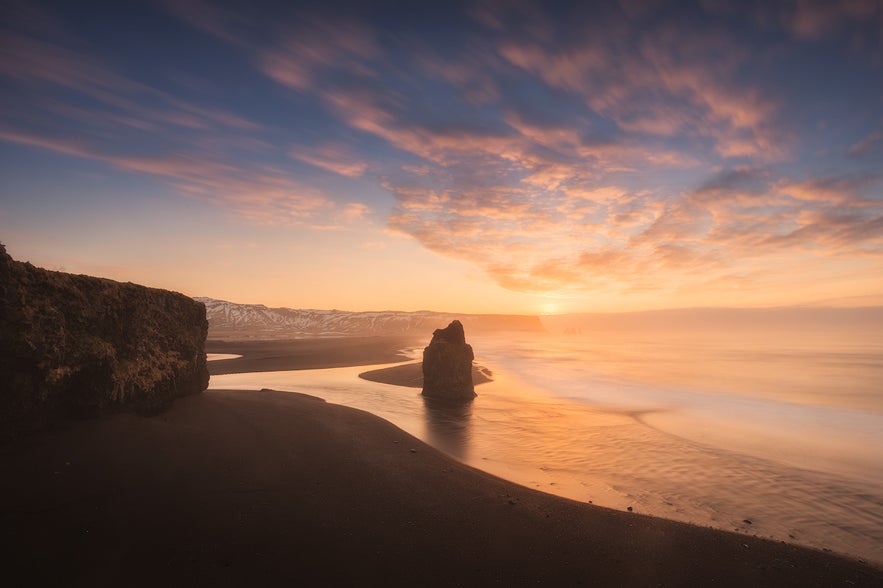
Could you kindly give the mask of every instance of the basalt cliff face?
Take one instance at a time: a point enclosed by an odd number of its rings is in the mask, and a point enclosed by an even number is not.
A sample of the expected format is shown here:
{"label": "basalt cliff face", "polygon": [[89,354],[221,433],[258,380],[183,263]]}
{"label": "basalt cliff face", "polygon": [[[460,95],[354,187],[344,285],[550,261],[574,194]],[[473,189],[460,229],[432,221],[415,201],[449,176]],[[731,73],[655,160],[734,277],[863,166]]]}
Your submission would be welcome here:
{"label": "basalt cliff face", "polygon": [[458,320],[454,320],[444,329],[436,329],[430,343],[424,350],[422,367],[424,378],[422,395],[430,398],[448,401],[470,401],[476,396],[472,376],[472,366],[474,355],[471,345],[466,343],[463,326]]}
{"label": "basalt cliff face", "polygon": [[120,408],[150,414],[166,408],[175,397],[204,391],[209,381],[204,346],[208,328],[204,305],[178,293],[93,277],[50,271],[12,260],[0,244],[0,436],[13,436],[23,431],[39,429],[62,416],[89,416]]}

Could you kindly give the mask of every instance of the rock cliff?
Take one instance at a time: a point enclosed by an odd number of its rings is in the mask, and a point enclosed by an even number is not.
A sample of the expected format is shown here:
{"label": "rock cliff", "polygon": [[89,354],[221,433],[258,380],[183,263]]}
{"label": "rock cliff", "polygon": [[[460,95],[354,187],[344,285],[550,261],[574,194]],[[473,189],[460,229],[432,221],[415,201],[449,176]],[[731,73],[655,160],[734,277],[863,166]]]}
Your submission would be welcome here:
{"label": "rock cliff", "polygon": [[44,270],[12,259],[0,243],[0,436],[7,437],[28,430],[39,429],[58,417],[95,415],[104,411],[121,408],[149,414],[165,409],[175,397],[203,391],[209,384],[204,345],[208,329],[204,305],[181,294],[111,280]]}
{"label": "rock cliff", "polygon": [[474,354],[471,346],[466,343],[464,330],[460,321],[454,320],[444,329],[436,329],[429,345],[424,349],[422,366],[424,379],[422,392],[424,396],[442,400],[459,401],[470,401],[476,396],[472,376],[472,365]]}

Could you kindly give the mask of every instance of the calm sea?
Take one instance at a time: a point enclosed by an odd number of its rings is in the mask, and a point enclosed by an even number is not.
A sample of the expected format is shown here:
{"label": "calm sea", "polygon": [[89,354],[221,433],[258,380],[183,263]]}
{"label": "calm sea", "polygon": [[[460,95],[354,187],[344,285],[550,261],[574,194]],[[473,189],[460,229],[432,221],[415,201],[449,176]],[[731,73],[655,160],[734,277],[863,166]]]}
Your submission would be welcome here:
{"label": "calm sea", "polygon": [[756,329],[721,332],[648,330],[598,330],[568,335],[512,335],[504,337],[470,337],[478,362],[494,372],[494,382],[477,387],[478,398],[468,406],[454,409],[427,405],[416,390],[363,381],[356,376],[368,367],[212,376],[211,388],[270,388],[307,393],[372,412],[470,465],[543,491],[585,502],[814,546],[883,564],[883,335],[868,328],[858,330],[769,332]]}

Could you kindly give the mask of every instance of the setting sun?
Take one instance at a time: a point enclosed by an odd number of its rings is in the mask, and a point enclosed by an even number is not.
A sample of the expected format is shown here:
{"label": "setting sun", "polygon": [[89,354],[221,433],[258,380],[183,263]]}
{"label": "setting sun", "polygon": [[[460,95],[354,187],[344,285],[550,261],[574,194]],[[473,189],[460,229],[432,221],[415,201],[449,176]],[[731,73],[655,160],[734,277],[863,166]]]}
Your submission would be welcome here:
{"label": "setting sun", "polygon": [[883,586],[883,0],[454,0],[447,2],[371,0],[0,0],[0,498],[6,577],[27,578],[30,585],[435,586]]}
{"label": "setting sun", "polygon": [[[280,8],[276,19],[259,7],[235,2],[163,2],[103,7],[102,23],[151,22],[134,43],[123,42],[112,24],[95,30],[89,10],[51,1],[4,13],[4,112],[0,133],[3,156],[0,231],[11,254],[40,265],[182,290],[188,294],[278,306],[536,313],[534,297],[564,292],[570,312],[617,311],[697,306],[878,305],[883,297],[883,207],[881,94],[879,5],[861,0],[846,8],[834,3],[764,4],[744,13],[717,2],[681,9],[661,3],[572,4],[563,10],[480,2],[392,13],[353,9],[343,21],[330,9]],[[828,76],[823,94],[805,89]]]}

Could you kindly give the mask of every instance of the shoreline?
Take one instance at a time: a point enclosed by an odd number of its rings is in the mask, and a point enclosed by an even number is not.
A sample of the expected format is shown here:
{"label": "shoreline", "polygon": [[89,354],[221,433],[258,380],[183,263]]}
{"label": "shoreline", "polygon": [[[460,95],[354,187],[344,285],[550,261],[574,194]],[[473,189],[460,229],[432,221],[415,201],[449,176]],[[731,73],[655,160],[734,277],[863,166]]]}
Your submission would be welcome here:
{"label": "shoreline", "polygon": [[[833,548],[835,553],[883,564],[873,540],[879,534],[870,521],[879,513],[861,484],[844,484],[813,473],[805,480],[801,471],[779,471],[773,463],[759,462],[745,455],[734,461],[719,462],[712,447],[707,450],[688,442],[680,446],[665,435],[634,428],[628,413],[580,408],[561,400],[537,398],[503,373],[480,394],[484,400],[455,414],[426,405],[421,396],[407,392],[419,388],[411,378],[420,376],[419,362],[413,361],[400,365],[380,365],[366,373],[357,367],[314,371],[309,374],[270,372],[263,377],[231,376],[212,381],[217,389],[265,388],[306,392],[340,404],[361,409],[384,418],[462,462],[523,485],[555,495],[625,511],[634,504],[635,511],[663,518],[779,540],[818,549]],[[700,473],[706,464],[711,476],[756,488],[744,500],[734,485],[720,487],[699,477],[695,488],[684,467]],[[541,433],[552,414],[559,430],[568,419],[574,433],[563,436],[555,431],[547,442]],[[639,458],[651,446],[666,456],[659,464]],[[856,532],[824,532],[825,526],[840,524],[856,524]],[[514,418],[523,446],[509,444],[513,427],[502,424]],[[771,501],[763,500],[764,487],[777,486],[783,498]],[[370,385],[371,380],[402,386],[403,395]],[[582,477],[568,475],[567,464],[580,459]],[[647,484],[640,480],[655,471],[663,472],[660,481]],[[287,369],[304,369],[295,356],[286,362]],[[807,491],[819,501],[815,507],[806,506]],[[868,513],[860,522],[852,517],[855,512]],[[365,378],[363,374],[379,371],[379,378]],[[798,510],[792,510],[789,500],[797,500]],[[540,450],[548,441],[550,454]],[[406,350],[413,358],[416,345]],[[835,494],[831,482],[843,493]],[[672,467],[674,476],[663,473]],[[476,417],[485,425],[478,429]],[[536,421],[538,428],[531,428],[530,421]]]}
{"label": "shoreline", "polygon": [[395,363],[411,360],[402,350],[419,346],[421,339],[413,336],[373,336],[369,337],[349,337],[252,341],[207,340],[205,348],[206,353],[225,354],[235,354],[241,357],[211,361],[208,365],[210,375],[332,368]]}
{"label": "shoreline", "polygon": [[[360,378],[374,382],[405,387],[422,389],[423,383],[422,361],[366,371],[358,374]],[[473,385],[478,386],[493,381],[491,371],[483,366],[473,364],[472,371]]]}
{"label": "shoreline", "polygon": [[12,565],[29,578],[71,584],[133,582],[146,585],[165,580],[259,584],[309,580],[345,584],[386,582],[428,585],[547,584],[780,586],[881,585],[883,570],[849,558],[793,545],[580,503],[520,486],[460,463],[372,414],[295,393],[214,390],[177,400],[169,411],[151,419],[125,414],[83,422],[32,439],[0,455],[9,480],[2,487],[3,529]]}

